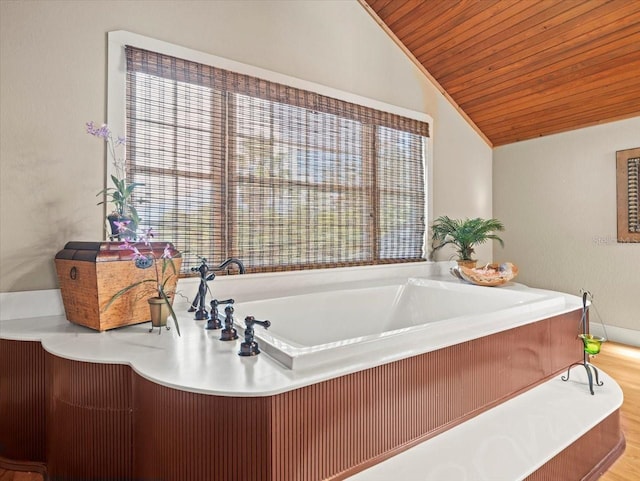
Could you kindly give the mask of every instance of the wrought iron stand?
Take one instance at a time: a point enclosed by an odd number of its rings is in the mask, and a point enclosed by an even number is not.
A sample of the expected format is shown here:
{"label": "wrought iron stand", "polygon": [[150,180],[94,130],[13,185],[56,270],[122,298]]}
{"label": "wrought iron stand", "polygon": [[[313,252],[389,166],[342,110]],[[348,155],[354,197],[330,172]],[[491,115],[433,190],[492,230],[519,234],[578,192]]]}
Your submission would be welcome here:
{"label": "wrought iron stand", "polygon": [[[582,334],[578,336],[583,340],[583,361],[574,363],[569,366],[566,376],[560,377],[564,381],[568,381],[572,367],[580,365],[584,366],[587,373],[590,392],[594,396],[594,377],[596,386],[601,386],[604,384],[599,379],[599,373],[596,367],[589,362],[589,356],[597,354],[600,348],[600,343],[605,340],[603,338],[593,339],[587,332],[586,322],[587,314],[587,296],[590,294],[584,290],[582,294],[583,308],[581,319],[582,329]],[[597,344],[597,351],[590,346],[593,344]]]}

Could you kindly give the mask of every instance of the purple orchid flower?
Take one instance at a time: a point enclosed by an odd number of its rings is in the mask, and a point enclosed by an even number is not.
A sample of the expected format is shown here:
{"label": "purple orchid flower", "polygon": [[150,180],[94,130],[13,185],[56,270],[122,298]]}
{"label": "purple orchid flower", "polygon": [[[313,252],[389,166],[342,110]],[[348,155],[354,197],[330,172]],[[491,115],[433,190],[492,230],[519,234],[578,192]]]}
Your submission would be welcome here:
{"label": "purple orchid flower", "polygon": [[140,252],[135,245],[130,245],[130,248],[133,252],[133,259],[136,260],[143,259],[147,259],[147,257]]}
{"label": "purple orchid flower", "polygon": [[170,259],[172,258],[172,254],[170,245],[171,244],[167,243],[164,249],[163,253],[161,257],[164,259]]}
{"label": "purple orchid flower", "polygon": [[95,135],[96,130],[97,130],[94,125],[94,122],[92,121],[86,123],[86,129],[87,133],[92,134],[90,135]]}
{"label": "purple orchid flower", "polygon": [[128,220],[125,220],[121,221],[115,221],[113,222],[114,224],[117,228],[118,233],[124,233],[127,229],[128,231],[128,224],[132,221]]}
{"label": "purple orchid flower", "polygon": [[87,133],[88,133],[94,136],[102,138],[106,140],[110,137],[111,133],[107,125],[103,124],[98,128],[96,128],[94,123],[95,122],[91,121],[86,124]]}
{"label": "purple orchid flower", "polygon": [[146,246],[150,246],[154,235],[152,228],[148,228],[141,237],[141,239],[144,243]]}

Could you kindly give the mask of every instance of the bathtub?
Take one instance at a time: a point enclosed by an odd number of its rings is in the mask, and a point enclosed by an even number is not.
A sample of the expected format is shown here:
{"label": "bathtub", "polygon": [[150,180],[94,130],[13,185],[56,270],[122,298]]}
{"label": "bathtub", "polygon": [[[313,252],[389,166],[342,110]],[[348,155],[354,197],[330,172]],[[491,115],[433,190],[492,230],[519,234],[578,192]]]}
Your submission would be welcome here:
{"label": "bathtub", "polygon": [[268,331],[256,326],[255,334],[261,350],[290,369],[305,369],[327,364],[348,362],[357,364],[358,359],[371,359],[372,354],[381,364],[412,355],[416,355],[484,336],[580,308],[579,299],[562,293],[518,286],[494,288],[476,286],[456,281],[445,281],[421,278],[409,278],[402,282],[380,282],[343,284],[334,289],[252,301],[236,305],[236,318],[241,328],[247,315],[270,320],[271,326]]}

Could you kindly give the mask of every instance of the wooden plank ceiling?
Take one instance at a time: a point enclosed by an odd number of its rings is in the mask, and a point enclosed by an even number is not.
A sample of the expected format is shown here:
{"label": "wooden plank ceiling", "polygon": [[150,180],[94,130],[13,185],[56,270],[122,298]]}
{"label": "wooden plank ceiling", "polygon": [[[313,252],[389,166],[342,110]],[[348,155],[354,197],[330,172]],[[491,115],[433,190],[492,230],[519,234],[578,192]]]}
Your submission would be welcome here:
{"label": "wooden plank ceiling", "polygon": [[496,146],[611,121],[640,115],[640,0],[359,0],[362,4],[426,74],[434,79],[491,144]]}

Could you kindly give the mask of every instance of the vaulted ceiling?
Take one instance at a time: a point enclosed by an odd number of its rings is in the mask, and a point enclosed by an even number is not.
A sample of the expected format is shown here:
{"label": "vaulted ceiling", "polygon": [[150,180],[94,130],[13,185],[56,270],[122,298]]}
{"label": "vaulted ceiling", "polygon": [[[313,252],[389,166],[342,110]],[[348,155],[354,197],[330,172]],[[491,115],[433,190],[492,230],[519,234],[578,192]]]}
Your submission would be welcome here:
{"label": "vaulted ceiling", "polygon": [[640,0],[360,0],[360,2],[417,65],[441,90],[490,144],[496,146],[611,121],[640,115]]}

